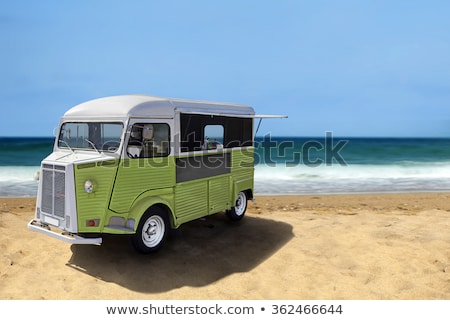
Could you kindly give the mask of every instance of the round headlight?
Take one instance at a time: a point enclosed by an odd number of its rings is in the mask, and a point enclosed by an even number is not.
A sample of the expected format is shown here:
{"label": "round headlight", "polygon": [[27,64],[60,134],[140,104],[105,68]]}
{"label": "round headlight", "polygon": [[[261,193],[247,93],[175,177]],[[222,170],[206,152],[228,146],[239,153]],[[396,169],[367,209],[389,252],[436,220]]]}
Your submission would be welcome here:
{"label": "round headlight", "polygon": [[84,184],[84,188],[87,193],[92,193],[94,190],[94,186],[93,182],[89,179],[87,180],[86,180]]}

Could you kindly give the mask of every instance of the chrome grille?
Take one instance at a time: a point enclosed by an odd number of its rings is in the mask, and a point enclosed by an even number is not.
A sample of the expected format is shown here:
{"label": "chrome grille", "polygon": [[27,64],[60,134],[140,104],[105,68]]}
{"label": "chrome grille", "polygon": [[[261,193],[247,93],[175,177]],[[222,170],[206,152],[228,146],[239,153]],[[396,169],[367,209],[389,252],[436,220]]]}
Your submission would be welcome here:
{"label": "chrome grille", "polygon": [[65,214],[65,166],[56,166],[45,164],[44,163],[42,171],[42,187],[41,212],[49,214],[60,218],[64,218]]}

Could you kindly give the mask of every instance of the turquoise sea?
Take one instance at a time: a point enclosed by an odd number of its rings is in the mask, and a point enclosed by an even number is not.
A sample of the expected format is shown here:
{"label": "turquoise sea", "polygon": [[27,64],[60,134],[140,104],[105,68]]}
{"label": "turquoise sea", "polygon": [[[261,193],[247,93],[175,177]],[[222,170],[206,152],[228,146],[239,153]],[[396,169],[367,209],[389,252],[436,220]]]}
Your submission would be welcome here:
{"label": "turquoise sea", "polygon": [[[351,138],[326,136],[322,137],[272,137],[268,135],[256,139],[255,170],[255,194],[316,194],[394,192],[425,192],[450,191],[450,138]],[[53,137],[35,138],[9,138],[0,138],[0,197],[21,197],[36,196],[37,186],[33,178],[35,172],[39,170],[40,161],[52,152]]]}

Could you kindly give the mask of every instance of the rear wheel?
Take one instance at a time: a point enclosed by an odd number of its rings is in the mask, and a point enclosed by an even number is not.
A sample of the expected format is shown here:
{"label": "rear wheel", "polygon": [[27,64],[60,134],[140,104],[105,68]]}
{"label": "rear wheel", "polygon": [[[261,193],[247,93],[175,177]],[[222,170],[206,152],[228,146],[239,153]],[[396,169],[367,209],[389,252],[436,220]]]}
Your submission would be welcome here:
{"label": "rear wheel", "polygon": [[247,195],[245,192],[241,191],[238,195],[236,201],[235,206],[228,210],[226,212],[228,218],[233,221],[237,221],[241,220],[244,216],[247,208],[247,202],[248,200]]}
{"label": "rear wheel", "polygon": [[138,251],[142,253],[149,253],[154,252],[161,248],[167,238],[169,226],[167,214],[163,209],[156,207],[149,209],[143,216],[140,221],[137,229],[135,234],[131,238],[134,248]]}

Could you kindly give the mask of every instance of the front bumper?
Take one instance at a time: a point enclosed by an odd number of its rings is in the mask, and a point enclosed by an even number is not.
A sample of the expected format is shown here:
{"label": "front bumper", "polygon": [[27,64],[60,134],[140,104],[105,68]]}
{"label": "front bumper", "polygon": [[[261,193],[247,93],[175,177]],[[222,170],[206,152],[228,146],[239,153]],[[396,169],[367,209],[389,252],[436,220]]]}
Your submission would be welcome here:
{"label": "front bumper", "polygon": [[39,222],[35,220],[31,220],[28,224],[29,229],[52,237],[72,244],[90,244],[99,245],[103,242],[101,237],[93,238],[88,238],[82,237],[78,235],[72,234],[65,231],[57,232],[51,230],[50,226],[46,225],[43,225]]}

